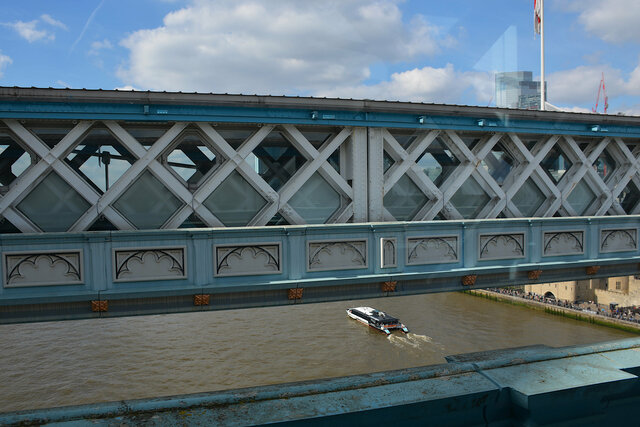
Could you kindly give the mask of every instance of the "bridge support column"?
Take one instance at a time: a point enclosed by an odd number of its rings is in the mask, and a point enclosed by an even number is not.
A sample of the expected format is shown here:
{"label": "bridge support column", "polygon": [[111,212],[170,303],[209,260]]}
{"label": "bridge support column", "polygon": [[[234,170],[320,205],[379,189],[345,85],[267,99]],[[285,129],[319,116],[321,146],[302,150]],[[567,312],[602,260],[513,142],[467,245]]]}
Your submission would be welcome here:
{"label": "bridge support column", "polygon": [[384,173],[383,166],[384,146],[382,129],[376,128],[368,128],[368,187],[369,201],[368,210],[369,216],[368,220],[372,222],[379,221],[384,221],[384,207],[383,203],[384,191],[384,181],[383,177]]}
{"label": "bridge support column", "polygon": [[368,206],[367,173],[367,160],[368,156],[367,149],[367,128],[354,128],[350,142],[347,146],[347,163],[348,177],[351,181],[351,185],[353,189],[353,198],[354,208],[353,223],[367,222],[368,216]]}

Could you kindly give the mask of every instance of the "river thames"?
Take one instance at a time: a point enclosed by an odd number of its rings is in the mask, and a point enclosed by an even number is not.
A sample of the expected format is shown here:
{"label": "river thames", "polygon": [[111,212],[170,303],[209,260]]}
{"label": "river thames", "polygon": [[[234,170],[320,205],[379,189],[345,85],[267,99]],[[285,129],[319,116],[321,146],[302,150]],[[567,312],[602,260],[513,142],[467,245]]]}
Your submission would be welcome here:
{"label": "river thames", "polygon": [[[459,293],[443,293],[364,300],[210,312],[8,325],[0,325],[0,412],[210,391],[356,374],[444,363],[447,355],[538,344],[561,346],[600,342],[635,336],[629,333]],[[357,305],[369,305],[398,316],[412,331],[407,335],[397,332],[389,337],[348,318],[344,310]]]}

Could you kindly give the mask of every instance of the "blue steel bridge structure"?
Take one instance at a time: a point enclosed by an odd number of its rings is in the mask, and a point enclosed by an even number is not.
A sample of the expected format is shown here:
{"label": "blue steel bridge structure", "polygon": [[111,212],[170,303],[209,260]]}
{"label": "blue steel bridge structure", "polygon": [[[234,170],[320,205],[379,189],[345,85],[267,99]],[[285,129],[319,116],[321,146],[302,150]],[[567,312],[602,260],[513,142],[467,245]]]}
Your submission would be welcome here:
{"label": "blue steel bridge structure", "polygon": [[[640,207],[640,118],[635,117],[364,100],[243,95],[0,87],[0,250],[1,254],[0,323],[207,310],[388,296],[639,274],[638,234]],[[507,420],[533,420],[554,393],[584,393],[592,384],[555,390],[530,408],[522,391],[504,398],[505,386],[472,363],[454,375],[475,370],[497,390],[498,407],[482,410],[522,414]],[[630,386],[624,405],[636,398],[636,341],[591,351],[621,351],[618,380]],[[481,386],[476,397],[456,389],[437,405],[488,395]],[[37,416],[70,421],[65,411]],[[27,418],[10,415],[0,421],[21,423]],[[346,423],[345,413],[325,412]],[[614,381],[599,370],[593,378]],[[390,415],[407,402],[396,401]],[[527,367],[538,357],[521,358]],[[313,393],[315,385],[294,392]],[[352,411],[373,415],[364,407]],[[360,377],[351,383],[371,384]]]}

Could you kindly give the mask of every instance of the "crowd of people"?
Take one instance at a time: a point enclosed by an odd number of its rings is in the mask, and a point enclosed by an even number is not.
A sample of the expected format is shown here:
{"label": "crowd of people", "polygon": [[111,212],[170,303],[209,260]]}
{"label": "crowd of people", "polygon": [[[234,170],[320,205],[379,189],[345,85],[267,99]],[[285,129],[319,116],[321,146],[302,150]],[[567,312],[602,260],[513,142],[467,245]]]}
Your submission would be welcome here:
{"label": "crowd of people", "polygon": [[584,302],[572,302],[544,296],[531,292],[525,292],[518,288],[487,288],[488,291],[539,302],[552,305],[604,316],[640,324],[640,307],[628,307],[608,306],[590,301]]}

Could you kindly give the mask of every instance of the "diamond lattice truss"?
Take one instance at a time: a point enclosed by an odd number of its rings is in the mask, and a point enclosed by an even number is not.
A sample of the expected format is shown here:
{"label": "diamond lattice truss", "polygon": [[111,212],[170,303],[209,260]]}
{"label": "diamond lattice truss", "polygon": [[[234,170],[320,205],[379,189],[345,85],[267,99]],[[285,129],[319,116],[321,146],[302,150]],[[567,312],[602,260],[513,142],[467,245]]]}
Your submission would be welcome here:
{"label": "diamond lattice truss", "polygon": [[[413,211],[411,220],[462,219],[463,215],[453,196],[469,182],[482,190],[482,206],[474,206],[475,218],[518,217],[525,216],[516,199],[517,193],[537,186],[540,202],[526,207],[535,217],[640,214],[639,195],[633,194],[623,206],[621,201],[631,189],[640,189],[640,149],[619,137],[583,138],[566,135],[522,135],[514,133],[485,132],[471,144],[465,132],[445,129],[419,131],[409,146],[403,147],[393,135],[392,129],[381,128],[331,127],[327,140],[314,145],[296,125],[286,124],[260,126],[238,145],[233,146],[216,129],[217,123],[174,122],[152,145],[144,145],[135,138],[117,121],[78,121],[62,139],[51,148],[19,121],[5,118],[4,123],[13,138],[31,157],[31,165],[1,190],[0,215],[22,232],[44,231],[17,206],[53,171],[89,206],[69,227],[68,231],[88,230],[101,217],[118,229],[125,230],[135,229],[134,221],[115,206],[127,190],[143,178],[153,183],[155,189],[169,192],[175,211],[164,211],[168,217],[159,228],[177,228],[195,215],[206,225],[216,227],[226,226],[207,205],[206,201],[226,180],[239,175],[253,191],[262,198],[255,212],[249,211],[247,226],[263,226],[277,215],[291,224],[306,224],[305,216],[289,203],[311,178],[320,176],[333,191],[339,208],[325,219],[327,223],[342,223],[352,221],[396,220],[382,200],[396,184],[408,178],[424,196],[424,202]],[[113,137],[136,160],[102,193],[64,159],[79,146],[93,127],[98,125],[106,128]],[[255,151],[272,131],[278,131],[303,159],[291,177],[277,190],[271,187],[253,161]],[[186,129],[196,129],[204,146],[217,156],[215,162],[190,189],[166,161],[166,153],[174,148]],[[436,139],[459,163],[437,186],[418,162]],[[542,164],[552,151],[561,152],[570,166],[556,182]],[[512,165],[499,185],[486,165],[497,160],[490,153],[495,149],[508,155]],[[593,165],[602,155],[609,163],[610,173],[602,177]],[[386,172],[382,172],[384,152],[394,160]],[[339,155],[339,172],[329,161],[330,157]],[[242,194],[222,195],[230,199],[246,196]]]}

